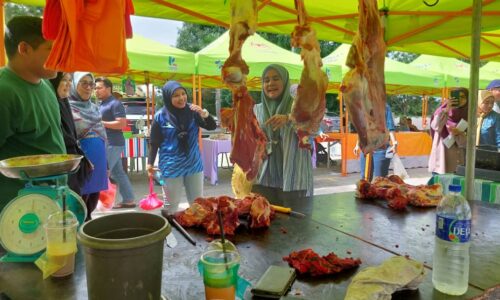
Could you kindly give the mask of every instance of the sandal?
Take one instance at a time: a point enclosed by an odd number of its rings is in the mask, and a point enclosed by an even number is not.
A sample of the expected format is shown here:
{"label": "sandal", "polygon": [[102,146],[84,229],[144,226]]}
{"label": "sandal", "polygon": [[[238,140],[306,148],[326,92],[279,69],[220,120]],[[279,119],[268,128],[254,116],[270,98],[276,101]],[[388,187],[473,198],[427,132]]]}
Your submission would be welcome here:
{"label": "sandal", "polygon": [[136,206],[136,204],[134,203],[120,203],[113,206],[113,209],[118,209],[131,208],[135,208]]}

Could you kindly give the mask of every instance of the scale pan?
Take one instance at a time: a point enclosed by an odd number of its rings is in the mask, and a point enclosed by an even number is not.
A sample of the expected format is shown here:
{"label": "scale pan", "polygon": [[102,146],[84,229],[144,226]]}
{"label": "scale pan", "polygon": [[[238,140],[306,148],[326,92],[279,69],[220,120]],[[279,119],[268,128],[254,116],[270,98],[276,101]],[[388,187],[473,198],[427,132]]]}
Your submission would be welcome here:
{"label": "scale pan", "polygon": [[44,155],[40,155],[20,156],[0,161],[0,171],[4,176],[12,178],[29,179],[31,178],[44,177],[66,174],[76,170],[83,156],[79,155],[63,154],[46,154]]}

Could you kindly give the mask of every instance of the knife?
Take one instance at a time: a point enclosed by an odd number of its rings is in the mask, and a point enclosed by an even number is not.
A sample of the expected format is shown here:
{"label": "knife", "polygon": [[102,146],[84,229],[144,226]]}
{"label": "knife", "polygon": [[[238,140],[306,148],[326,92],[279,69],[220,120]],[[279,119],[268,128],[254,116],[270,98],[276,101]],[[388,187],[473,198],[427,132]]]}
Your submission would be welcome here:
{"label": "knife", "polygon": [[168,210],[164,209],[161,211],[162,216],[166,218],[172,226],[176,228],[192,245],[196,246],[196,242],[184,228],[175,220],[174,216],[168,213]]}
{"label": "knife", "polygon": [[304,218],[306,215],[302,213],[294,211],[290,208],[288,207],[284,207],[275,205],[271,205],[272,208],[276,211],[282,213],[289,214],[289,215],[301,218]]}

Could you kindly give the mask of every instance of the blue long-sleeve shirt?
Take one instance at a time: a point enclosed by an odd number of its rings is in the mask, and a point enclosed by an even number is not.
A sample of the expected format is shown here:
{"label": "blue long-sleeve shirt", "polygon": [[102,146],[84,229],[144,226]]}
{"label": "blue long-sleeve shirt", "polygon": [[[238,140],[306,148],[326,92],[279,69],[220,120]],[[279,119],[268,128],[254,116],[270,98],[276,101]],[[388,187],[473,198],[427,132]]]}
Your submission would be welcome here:
{"label": "blue long-sleeve shirt", "polygon": [[491,111],[489,114],[484,117],[480,131],[480,145],[494,145],[500,148],[500,114],[496,113],[495,111]]}

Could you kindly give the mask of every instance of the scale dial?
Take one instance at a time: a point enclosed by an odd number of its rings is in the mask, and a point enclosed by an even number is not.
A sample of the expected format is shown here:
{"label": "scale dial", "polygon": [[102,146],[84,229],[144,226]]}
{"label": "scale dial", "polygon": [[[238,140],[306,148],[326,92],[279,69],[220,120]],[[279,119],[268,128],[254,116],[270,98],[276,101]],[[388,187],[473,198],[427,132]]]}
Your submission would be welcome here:
{"label": "scale dial", "polygon": [[45,195],[39,194],[28,194],[14,198],[7,204],[0,214],[0,242],[6,251],[14,254],[23,255],[31,255],[39,252],[46,248],[46,235],[43,227],[49,215],[53,213],[61,210],[55,201]]}

